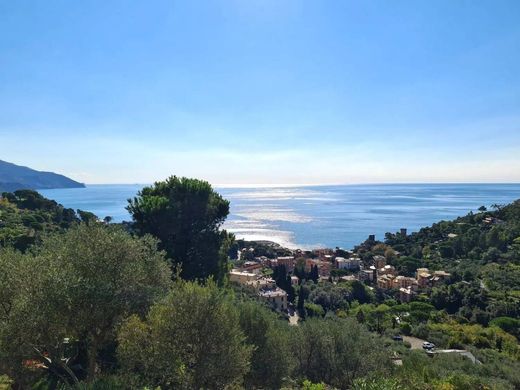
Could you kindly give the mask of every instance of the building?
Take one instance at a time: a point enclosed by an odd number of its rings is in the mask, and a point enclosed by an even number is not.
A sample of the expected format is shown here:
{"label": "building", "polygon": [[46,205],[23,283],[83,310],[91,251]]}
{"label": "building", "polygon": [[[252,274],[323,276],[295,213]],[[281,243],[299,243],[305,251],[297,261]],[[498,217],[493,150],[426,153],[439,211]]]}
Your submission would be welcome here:
{"label": "building", "polygon": [[359,270],[361,265],[361,259],[353,257],[346,259],[342,257],[336,257],[335,262],[336,262],[336,266],[338,269],[345,270]]}
{"label": "building", "polygon": [[349,282],[357,280],[357,279],[355,275],[344,275],[346,276],[342,276],[338,279],[343,282]]}
{"label": "building", "polygon": [[268,278],[262,277],[254,280],[250,280],[244,283],[244,287],[245,286],[255,291],[258,291],[268,289],[272,289],[276,287],[276,285],[275,281],[271,278]]}
{"label": "building", "polygon": [[246,261],[240,268],[241,271],[254,273],[258,275],[260,274],[263,267],[262,263],[251,261]]}
{"label": "building", "polygon": [[431,275],[429,272],[428,268],[418,268],[416,272],[416,277],[418,285],[418,287],[423,289],[429,287],[430,285],[430,281]]}
{"label": "building", "polygon": [[452,275],[449,275],[451,274],[444,271],[440,270],[442,271],[435,271],[433,272],[433,276],[431,277],[430,282],[432,286],[436,286],[443,282]]}
{"label": "building", "polygon": [[278,257],[277,260],[277,264],[278,266],[283,265],[286,267],[287,272],[291,272],[294,270],[295,264],[295,260],[293,256],[285,256],[283,257]]}
{"label": "building", "polygon": [[394,276],[392,275],[383,275],[377,278],[377,287],[381,289],[385,289],[385,290],[393,288],[394,284]]}
{"label": "building", "polygon": [[419,276],[424,273],[427,274],[429,274],[429,269],[427,268],[418,268],[415,273],[416,279],[419,279]]}
{"label": "building", "polygon": [[400,288],[399,291],[399,300],[404,303],[407,303],[411,301],[416,294],[411,288]]}
{"label": "building", "polygon": [[329,262],[312,259],[306,259],[305,266],[305,270],[308,274],[311,271],[312,267],[317,266],[318,268],[318,272],[319,276],[327,278],[330,276],[331,265],[333,265]]}
{"label": "building", "polygon": [[390,265],[385,265],[385,266],[377,270],[377,274],[378,276],[387,275],[391,275],[396,276],[397,274],[397,272],[394,266]]}
{"label": "building", "polygon": [[296,276],[291,276],[291,285],[294,286],[299,284],[299,278]]}
{"label": "building", "polygon": [[322,248],[320,249],[316,249],[312,250],[312,254],[321,259],[324,259],[326,255],[332,255],[334,254],[332,249],[328,248]]}
{"label": "building", "polygon": [[334,259],[334,256],[329,254],[325,255],[324,255],[322,259],[324,261],[332,263]]}
{"label": "building", "polygon": [[434,271],[432,275],[428,268],[418,268],[416,272],[417,283],[419,288],[426,288],[438,285],[443,282],[451,276],[450,274],[442,270],[438,271]]}
{"label": "building", "polygon": [[258,278],[258,275],[254,273],[250,272],[246,272],[235,269],[234,269],[229,272],[229,281],[231,282],[240,284],[245,285],[247,282],[255,280]]}
{"label": "building", "polygon": [[282,311],[286,311],[288,307],[287,300],[287,293],[283,290],[277,287],[273,289],[260,290],[259,293],[260,298],[267,302],[277,310]]}
{"label": "building", "polygon": [[373,260],[374,266],[378,269],[379,269],[383,268],[386,264],[386,258],[383,256],[379,255],[375,255],[374,257],[373,255]]}
{"label": "building", "polygon": [[412,288],[414,291],[417,287],[417,281],[415,278],[402,276],[401,274],[393,279],[393,288]]}
{"label": "building", "polygon": [[374,280],[375,279],[374,274],[374,270],[370,269],[364,269],[360,271],[358,275],[360,281],[366,281],[370,282]]}

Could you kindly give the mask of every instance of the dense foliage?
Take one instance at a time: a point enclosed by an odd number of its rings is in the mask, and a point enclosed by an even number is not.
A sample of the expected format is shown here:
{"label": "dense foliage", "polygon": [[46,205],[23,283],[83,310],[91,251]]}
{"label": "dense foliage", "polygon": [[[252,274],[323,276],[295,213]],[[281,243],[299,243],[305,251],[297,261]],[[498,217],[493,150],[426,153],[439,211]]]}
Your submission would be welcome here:
{"label": "dense foliage", "polygon": [[23,251],[33,244],[38,243],[43,233],[61,231],[80,221],[74,210],[65,208],[54,201],[45,198],[35,191],[29,190],[20,190],[13,193],[3,193],[0,199],[0,246],[10,246]]}
{"label": "dense foliage", "polygon": [[229,238],[227,232],[219,230],[229,212],[229,202],[214,191],[209,183],[199,180],[173,176],[162,182],[156,182],[153,186],[142,189],[135,198],[130,200],[127,208],[134,220],[134,228],[138,234],[150,234],[160,239],[160,246],[176,264],[181,265],[181,276],[186,279],[203,279],[212,276],[221,281],[227,271],[227,261]]}
{"label": "dense foliage", "polygon": [[110,361],[109,351],[115,341],[116,329],[122,320],[132,314],[145,314],[151,304],[168,290],[170,282],[169,268],[162,253],[156,250],[156,241],[150,238],[134,239],[118,228],[95,225],[81,225],[68,230],[64,235],[55,235],[44,239],[41,246],[29,253],[24,254],[8,248],[0,251],[0,267],[3,271],[0,278],[0,365],[12,378],[23,381],[28,377],[27,362],[37,361],[44,365],[50,373],[68,383],[75,383],[81,378],[93,379],[101,365]]}
{"label": "dense foliage", "polygon": [[[76,389],[241,389],[420,389],[520,389],[520,285],[520,202],[437,224],[410,235],[388,234],[385,242],[368,242],[355,249],[366,263],[376,254],[382,255],[402,273],[412,275],[419,266],[450,271],[451,277],[445,282],[434,286],[409,303],[399,302],[395,291],[372,288],[357,280],[319,279],[317,266],[306,271],[300,258],[295,271],[300,276],[300,284],[294,287],[283,266],[274,269],[273,276],[277,284],[288,291],[301,319],[297,326],[289,325],[284,315],[259,302],[255,295],[226,285],[227,258],[231,248],[252,248],[253,255],[287,254],[283,249],[263,243],[257,245],[241,242],[237,244],[218,229],[228,212],[229,205],[204,182],[173,178],[144,190],[129,204],[136,223],[130,230],[98,221],[91,213],[70,211],[32,191],[18,191],[0,198],[0,271],[0,388]],[[457,354],[426,355],[423,350],[411,349],[408,341],[392,341],[393,335],[411,336],[436,343],[441,348],[463,349],[472,353],[476,362]],[[182,266],[180,274],[174,264]]]}

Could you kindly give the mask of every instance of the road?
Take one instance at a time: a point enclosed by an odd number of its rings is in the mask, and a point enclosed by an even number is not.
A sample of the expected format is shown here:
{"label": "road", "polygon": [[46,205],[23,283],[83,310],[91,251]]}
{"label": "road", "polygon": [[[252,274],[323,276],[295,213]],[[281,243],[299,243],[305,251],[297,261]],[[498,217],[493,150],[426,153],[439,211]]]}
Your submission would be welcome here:
{"label": "road", "polygon": [[420,339],[415,337],[407,336],[403,336],[403,341],[410,343],[411,347],[411,349],[422,349],[422,346],[425,341],[426,343],[426,340]]}

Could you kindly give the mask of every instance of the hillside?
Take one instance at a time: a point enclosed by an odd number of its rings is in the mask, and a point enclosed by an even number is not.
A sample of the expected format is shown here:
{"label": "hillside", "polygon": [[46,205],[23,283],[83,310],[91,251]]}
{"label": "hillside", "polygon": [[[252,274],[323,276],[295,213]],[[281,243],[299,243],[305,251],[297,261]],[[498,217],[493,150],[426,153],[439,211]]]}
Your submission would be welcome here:
{"label": "hillside", "polygon": [[85,185],[59,174],[48,172],[37,171],[27,167],[17,165],[0,160],[0,192],[5,191],[10,192],[21,189],[41,189],[64,188],[80,188]]}
{"label": "hillside", "polygon": [[[63,231],[80,221],[75,211],[64,207],[56,202],[45,198],[34,190],[18,190],[13,193],[4,193],[0,198],[0,248],[4,246],[12,246],[19,250],[25,250],[33,244],[39,242],[41,236],[53,232],[58,232]],[[78,213],[83,213],[80,209]]]}

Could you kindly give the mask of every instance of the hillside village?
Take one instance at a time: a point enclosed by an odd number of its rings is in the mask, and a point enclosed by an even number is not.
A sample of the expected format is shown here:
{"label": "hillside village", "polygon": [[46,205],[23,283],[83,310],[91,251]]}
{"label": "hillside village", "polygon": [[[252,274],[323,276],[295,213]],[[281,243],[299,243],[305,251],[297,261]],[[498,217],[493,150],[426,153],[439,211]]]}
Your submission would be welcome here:
{"label": "hillside village", "polygon": [[[259,298],[277,310],[285,312],[292,306],[287,293],[283,288],[289,284],[278,285],[273,277],[273,273],[283,273],[290,282],[291,286],[296,287],[302,283],[302,274],[306,279],[336,284],[346,282],[358,281],[364,283],[370,290],[378,290],[383,293],[389,294],[402,303],[409,303],[419,295],[427,296],[431,293],[431,288],[450,283],[450,274],[443,269],[432,270],[422,267],[416,269],[413,276],[400,275],[395,266],[389,263],[394,259],[400,257],[400,253],[392,248],[387,248],[384,255],[375,255],[362,259],[362,253],[381,243],[375,242],[375,235],[370,235],[367,241],[353,250],[333,249],[326,248],[307,251],[298,249],[291,251],[290,255],[280,256],[256,256],[257,250],[251,246],[242,248],[238,254],[238,258],[229,274],[229,281],[240,285],[257,294]],[[406,235],[406,229],[401,229],[399,234]]]}

